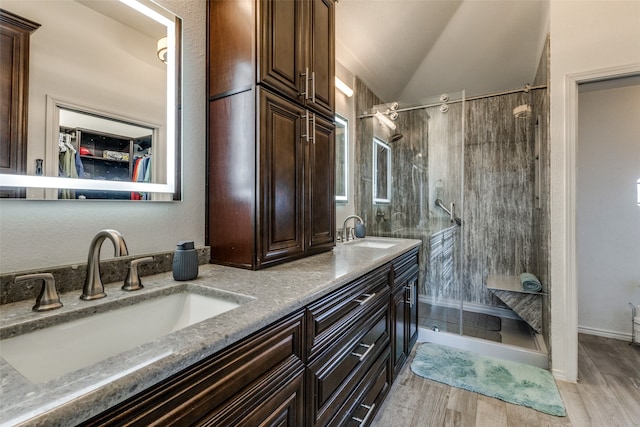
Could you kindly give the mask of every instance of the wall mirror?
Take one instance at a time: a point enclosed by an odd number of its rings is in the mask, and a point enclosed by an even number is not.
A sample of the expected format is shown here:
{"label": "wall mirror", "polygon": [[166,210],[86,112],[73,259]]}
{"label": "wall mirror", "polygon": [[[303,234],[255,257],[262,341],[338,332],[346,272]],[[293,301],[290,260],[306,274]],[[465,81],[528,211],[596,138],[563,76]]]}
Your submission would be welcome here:
{"label": "wall mirror", "polygon": [[391,203],[391,147],[386,143],[377,137],[373,137],[373,204]]}
{"label": "wall mirror", "polygon": [[[3,0],[1,8],[41,25],[30,37],[26,163],[26,174],[0,174],[0,185],[4,188],[26,188],[25,197],[31,199],[93,198],[148,200],[179,200],[181,192],[180,167],[180,109],[181,19],[150,0],[112,0],[104,1],[82,0]],[[65,147],[79,152],[84,174],[65,174],[63,168]],[[134,175],[137,158],[146,156],[150,172],[142,180]],[[93,133],[93,146],[81,139]],[[97,164],[115,164],[111,169]],[[137,192],[141,197],[124,197]],[[98,136],[102,139],[102,145],[96,145]],[[99,194],[104,197],[85,197]]]}
{"label": "wall mirror", "polygon": [[336,115],[335,120],[336,124],[335,139],[335,170],[336,174],[335,183],[336,190],[335,200],[338,202],[348,202],[348,153],[349,147],[348,122],[346,118]]}

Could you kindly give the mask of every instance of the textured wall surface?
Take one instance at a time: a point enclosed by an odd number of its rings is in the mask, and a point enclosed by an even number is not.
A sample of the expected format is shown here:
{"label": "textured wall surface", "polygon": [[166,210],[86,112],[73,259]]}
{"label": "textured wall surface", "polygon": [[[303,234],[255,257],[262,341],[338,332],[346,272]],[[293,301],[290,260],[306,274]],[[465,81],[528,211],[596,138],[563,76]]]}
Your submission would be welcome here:
{"label": "textured wall surface", "polygon": [[[357,196],[356,213],[367,217],[367,232],[374,235],[420,238],[423,242],[423,265],[429,265],[427,274],[423,274],[422,293],[433,298],[458,299],[460,287],[450,285],[450,267],[436,267],[428,260],[431,249],[441,258],[448,247],[448,263],[456,253],[452,245],[442,245],[440,240],[434,243],[430,236],[443,236],[440,231],[451,226],[448,215],[434,203],[439,198],[449,209],[452,202],[464,223],[462,236],[464,247],[461,280],[461,295],[465,302],[500,307],[506,306],[485,287],[487,274],[517,275],[525,271],[536,273],[546,285],[548,276],[548,190],[543,191],[540,210],[533,195],[536,182],[535,137],[537,124],[541,142],[541,188],[548,189],[548,173],[547,100],[545,89],[449,104],[449,112],[444,113],[436,106],[399,113],[396,131],[381,125],[376,118],[359,118],[357,139],[359,192]],[[391,203],[372,205],[372,136],[391,142],[395,133],[402,133],[402,138],[390,143],[392,152],[393,178]],[[358,115],[370,110],[380,101],[360,80],[357,87],[356,110]],[[532,114],[524,118],[514,118],[513,109],[522,104],[530,105]],[[376,106],[382,111],[386,106]]]}

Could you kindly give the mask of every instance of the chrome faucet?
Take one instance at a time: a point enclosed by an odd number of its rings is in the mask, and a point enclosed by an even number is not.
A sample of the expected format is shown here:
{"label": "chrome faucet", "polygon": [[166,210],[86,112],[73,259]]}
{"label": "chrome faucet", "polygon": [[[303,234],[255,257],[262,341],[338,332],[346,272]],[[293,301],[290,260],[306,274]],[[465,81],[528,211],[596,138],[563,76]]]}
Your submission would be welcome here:
{"label": "chrome faucet", "polygon": [[102,298],[106,296],[100,274],[100,249],[105,239],[110,239],[114,246],[114,253],[116,257],[123,256],[127,256],[128,252],[126,244],[121,234],[115,230],[106,229],[98,232],[92,241],[89,249],[86,278],[83,289],[83,292],[80,298],[84,300],[92,300]]}
{"label": "chrome faucet", "polygon": [[357,215],[349,215],[345,220],[343,224],[342,235],[342,242],[345,242],[349,240],[349,234],[350,234],[347,229],[347,223],[350,219],[354,219],[358,221],[363,224],[364,224],[362,218]]}

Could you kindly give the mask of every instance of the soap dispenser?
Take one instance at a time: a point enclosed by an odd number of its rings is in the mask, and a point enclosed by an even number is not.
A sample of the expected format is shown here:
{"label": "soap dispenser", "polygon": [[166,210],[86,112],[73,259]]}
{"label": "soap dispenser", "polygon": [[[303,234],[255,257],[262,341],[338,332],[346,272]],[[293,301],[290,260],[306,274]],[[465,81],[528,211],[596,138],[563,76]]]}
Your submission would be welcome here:
{"label": "soap dispenser", "polygon": [[173,276],[175,280],[180,281],[195,279],[198,275],[198,256],[194,246],[194,241],[180,241],[177,245],[173,260]]}

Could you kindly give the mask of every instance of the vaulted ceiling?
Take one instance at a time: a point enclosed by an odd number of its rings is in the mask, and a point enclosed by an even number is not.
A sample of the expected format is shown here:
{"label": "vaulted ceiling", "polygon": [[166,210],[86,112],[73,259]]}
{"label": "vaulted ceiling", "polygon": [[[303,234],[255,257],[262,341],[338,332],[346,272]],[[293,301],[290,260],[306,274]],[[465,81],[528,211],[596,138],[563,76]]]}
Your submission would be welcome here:
{"label": "vaulted ceiling", "polygon": [[533,81],[548,31],[548,0],[339,0],[336,6],[336,60],[362,80],[384,101],[418,102],[431,96],[465,90],[467,96],[520,88]]}

